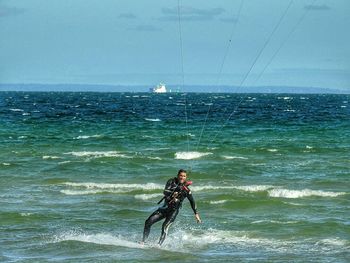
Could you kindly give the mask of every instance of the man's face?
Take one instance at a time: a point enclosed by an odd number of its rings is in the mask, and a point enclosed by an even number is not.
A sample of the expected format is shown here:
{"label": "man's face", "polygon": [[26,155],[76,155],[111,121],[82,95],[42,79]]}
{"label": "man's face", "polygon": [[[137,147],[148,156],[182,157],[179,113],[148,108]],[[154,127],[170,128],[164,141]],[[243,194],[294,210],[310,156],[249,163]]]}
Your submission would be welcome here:
{"label": "man's face", "polygon": [[178,179],[180,183],[184,183],[186,181],[187,175],[185,172],[181,172],[178,176]]}

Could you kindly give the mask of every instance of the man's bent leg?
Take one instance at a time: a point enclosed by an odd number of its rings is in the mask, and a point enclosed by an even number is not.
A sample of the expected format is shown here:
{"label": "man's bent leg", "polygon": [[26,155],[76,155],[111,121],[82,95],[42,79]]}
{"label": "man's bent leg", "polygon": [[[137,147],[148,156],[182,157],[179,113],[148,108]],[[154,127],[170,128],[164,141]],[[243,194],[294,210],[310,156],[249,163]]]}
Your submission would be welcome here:
{"label": "man's bent leg", "polygon": [[171,213],[167,214],[166,220],[164,222],[162,226],[162,231],[161,236],[159,241],[159,245],[162,245],[166,237],[170,226],[174,221],[179,211],[178,209]]}
{"label": "man's bent leg", "polygon": [[166,216],[163,213],[158,210],[154,211],[145,222],[145,224],[143,234],[142,242],[146,242],[145,241],[148,237],[150,232],[151,226],[155,223],[163,219]]}

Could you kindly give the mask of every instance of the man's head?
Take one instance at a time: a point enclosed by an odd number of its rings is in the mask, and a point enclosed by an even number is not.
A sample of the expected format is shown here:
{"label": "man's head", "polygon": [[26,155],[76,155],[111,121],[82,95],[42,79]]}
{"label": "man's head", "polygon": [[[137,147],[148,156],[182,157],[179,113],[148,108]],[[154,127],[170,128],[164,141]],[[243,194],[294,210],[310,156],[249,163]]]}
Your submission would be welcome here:
{"label": "man's head", "polygon": [[187,174],[186,170],[182,169],[181,168],[178,172],[177,177],[179,181],[179,183],[183,184],[186,180],[187,178]]}

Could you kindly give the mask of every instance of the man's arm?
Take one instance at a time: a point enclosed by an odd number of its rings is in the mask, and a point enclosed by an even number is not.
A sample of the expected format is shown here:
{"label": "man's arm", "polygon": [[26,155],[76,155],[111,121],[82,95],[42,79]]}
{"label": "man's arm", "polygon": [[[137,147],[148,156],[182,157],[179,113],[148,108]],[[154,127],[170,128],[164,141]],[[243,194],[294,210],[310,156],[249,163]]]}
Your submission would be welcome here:
{"label": "man's arm", "polygon": [[195,216],[197,223],[201,223],[202,222],[198,213],[196,205],[192,194],[191,191],[190,191],[187,196],[188,199],[190,203],[192,209],[195,215]]}
{"label": "man's arm", "polygon": [[199,213],[197,212],[197,208],[192,194],[190,191],[187,196],[188,199],[190,203],[192,209],[194,213],[195,214]]}

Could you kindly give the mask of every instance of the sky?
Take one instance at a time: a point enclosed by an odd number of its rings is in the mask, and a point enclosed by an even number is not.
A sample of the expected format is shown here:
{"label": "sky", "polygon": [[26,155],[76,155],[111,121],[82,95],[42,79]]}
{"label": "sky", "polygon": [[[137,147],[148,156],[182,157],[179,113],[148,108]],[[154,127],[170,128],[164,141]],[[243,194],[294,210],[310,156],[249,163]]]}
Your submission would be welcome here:
{"label": "sky", "polygon": [[[249,86],[317,87],[350,92],[350,0],[180,0],[181,20],[181,42],[180,39],[178,17],[178,0],[0,0],[0,83],[81,84],[136,85],[154,86],[161,81],[169,85],[200,85],[212,86],[213,92],[221,85],[238,86],[242,88]],[[274,30],[284,11],[286,14],[278,27]],[[183,62],[184,82],[182,76],[182,64]]]}

